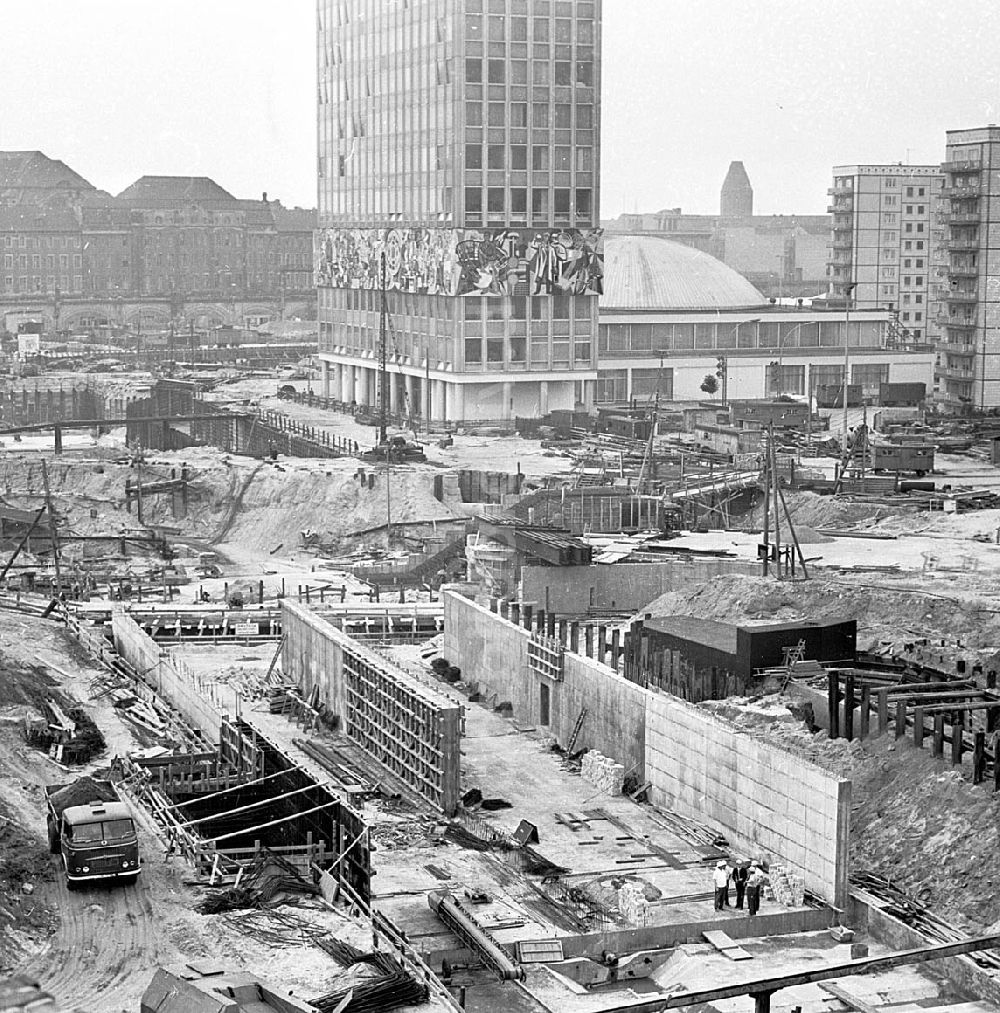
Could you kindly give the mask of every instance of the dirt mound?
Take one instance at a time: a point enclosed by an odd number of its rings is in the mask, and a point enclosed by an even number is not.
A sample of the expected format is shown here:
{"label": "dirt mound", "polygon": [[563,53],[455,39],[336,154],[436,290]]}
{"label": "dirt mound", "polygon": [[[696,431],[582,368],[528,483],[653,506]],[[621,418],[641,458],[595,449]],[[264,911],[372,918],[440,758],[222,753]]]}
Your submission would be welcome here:
{"label": "dirt mound", "polygon": [[942,638],[976,650],[995,650],[1000,640],[1000,617],[994,601],[972,598],[956,600],[918,591],[817,578],[793,583],[770,578],[723,574],[709,582],[662,595],[642,610],[656,615],[688,615],[728,622],[762,619],[785,622],[813,619],[856,619],[858,626],[858,647],[869,648],[881,643],[896,643],[902,638]]}
{"label": "dirt mound", "polygon": [[8,811],[0,803],[0,922],[4,927],[0,934],[0,975],[12,972],[26,954],[38,948],[39,944],[53,931],[55,924],[55,913],[42,901],[36,891],[37,883],[52,878],[52,864],[44,844],[29,835],[13,820]]}
{"label": "dirt mound", "polygon": [[[785,501],[797,532],[801,525],[813,528],[850,529],[868,529],[890,514],[887,508],[874,506],[870,503],[854,502],[847,499],[821,495],[806,491],[796,492],[784,491]],[[763,527],[763,504],[761,500],[746,517],[745,524],[749,527]]]}

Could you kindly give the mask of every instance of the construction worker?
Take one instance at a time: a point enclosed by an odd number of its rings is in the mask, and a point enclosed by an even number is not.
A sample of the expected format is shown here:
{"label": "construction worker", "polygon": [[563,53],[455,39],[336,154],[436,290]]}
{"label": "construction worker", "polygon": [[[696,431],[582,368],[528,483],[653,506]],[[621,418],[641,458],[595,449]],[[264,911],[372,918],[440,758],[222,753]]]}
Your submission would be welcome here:
{"label": "construction worker", "polygon": [[745,893],[750,873],[748,861],[742,861],[735,864],[731,876],[736,892],[735,908],[743,910]]}
{"label": "construction worker", "polygon": [[768,878],[760,862],[754,861],[751,865],[749,877],[746,888],[746,895],[749,917],[755,916],[759,910],[762,888],[768,882]]}
{"label": "construction worker", "polygon": [[728,906],[729,870],[725,861],[720,859],[713,873],[714,893],[714,906],[716,911],[721,911],[724,906]]}

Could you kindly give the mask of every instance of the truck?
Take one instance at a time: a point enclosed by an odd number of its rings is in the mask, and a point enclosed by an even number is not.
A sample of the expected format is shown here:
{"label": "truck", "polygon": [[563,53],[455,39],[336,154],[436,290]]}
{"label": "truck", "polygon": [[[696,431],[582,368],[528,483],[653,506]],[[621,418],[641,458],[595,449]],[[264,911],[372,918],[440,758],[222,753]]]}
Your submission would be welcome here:
{"label": "truck", "polygon": [[73,782],[46,786],[48,844],[51,854],[61,854],[68,889],[73,890],[81,883],[102,880],[121,880],[134,883],[141,870],[137,831],[131,810],[121,799],[114,785],[110,781],[84,776]]}

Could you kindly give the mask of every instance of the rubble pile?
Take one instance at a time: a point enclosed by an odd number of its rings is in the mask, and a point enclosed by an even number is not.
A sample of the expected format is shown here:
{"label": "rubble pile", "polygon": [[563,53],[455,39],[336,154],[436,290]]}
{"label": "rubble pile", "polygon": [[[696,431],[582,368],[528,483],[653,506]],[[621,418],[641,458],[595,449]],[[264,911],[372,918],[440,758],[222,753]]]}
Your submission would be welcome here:
{"label": "rubble pile", "polygon": [[625,774],[625,769],[623,765],[595,750],[590,750],[582,757],[581,774],[585,779],[607,794],[616,795],[622,794]]}

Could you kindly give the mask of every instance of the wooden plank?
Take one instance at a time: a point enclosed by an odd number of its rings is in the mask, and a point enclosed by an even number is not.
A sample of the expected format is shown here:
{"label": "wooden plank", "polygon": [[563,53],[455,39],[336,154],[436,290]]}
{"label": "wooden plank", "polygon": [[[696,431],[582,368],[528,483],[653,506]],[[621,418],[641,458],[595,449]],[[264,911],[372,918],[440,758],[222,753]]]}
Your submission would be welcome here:
{"label": "wooden plank", "polygon": [[707,930],[702,932],[703,937],[720,952],[732,960],[737,961],[752,959],[752,955],[743,949],[730,937],[722,930]]}
{"label": "wooden plank", "polygon": [[850,1010],[854,1010],[857,1013],[880,1013],[879,1008],[875,1007],[852,995],[840,985],[824,982],[819,987],[845,1004]]}

